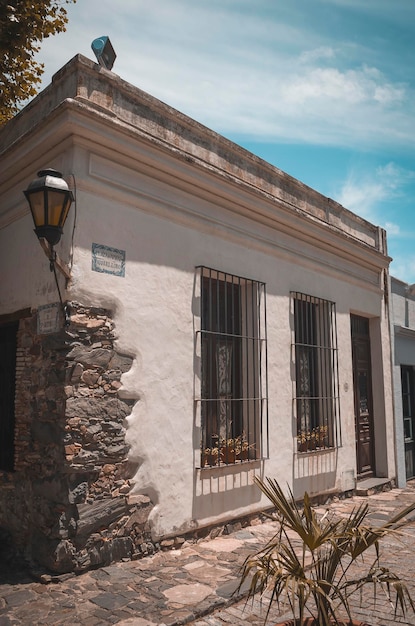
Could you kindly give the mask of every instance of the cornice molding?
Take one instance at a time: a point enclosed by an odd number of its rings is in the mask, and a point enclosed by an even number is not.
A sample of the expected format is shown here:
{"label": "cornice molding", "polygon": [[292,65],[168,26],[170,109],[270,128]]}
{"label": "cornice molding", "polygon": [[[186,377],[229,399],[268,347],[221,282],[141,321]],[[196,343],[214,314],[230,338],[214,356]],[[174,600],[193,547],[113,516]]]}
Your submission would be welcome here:
{"label": "cornice molding", "polygon": [[[168,217],[202,222],[208,227],[225,230],[256,240],[267,247],[277,247],[291,254],[293,246],[287,243],[291,239],[304,244],[306,258],[318,258],[321,267],[323,260],[334,269],[342,267],[358,280],[363,266],[367,273],[365,279],[379,288],[381,271],[387,268],[391,259],[385,252],[384,231],[347,210],[222,137],[180,114],[180,122],[190,124],[199,134],[203,131],[211,140],[213,136],[244,161],[248,175],[243,177],[231,168],[226,170],[217,163],[203,159],[203,152],[192,154],[171,142],[171,138],[156,136],[121,119],[106,108],[81,96],[63,101],[45,118],[16,141],[3,154],[4,171],[9,173],[9,187],[16,182],[16,162],[21,171],[33,171],[34,164],[62,151],[63,142],[74,150],[81,148],[91,153],[90,163],[110,161],[112,169],[132,173],[122,181],[94,167],[89,172],[91,178],[106,184],[105,193],[137,207],[138,197],[143,209],[147,204],[154,213],[155,205]],[[22,216],[21,204],[5,207],[1,226]],[[87,180],[83,171],[77,182],[79,188],[102,194],[93,180]],[[157,189],[144,189],[127,183],[127,179],[135,180],[137,176],[157,183]],[[170,115],[177,112],[147,95],[148,100]],[[250,164],[265,175],[255,177],[249,170]],[[198,210],[194,209],[186,198],[197,198]],[[160,189],[168,186],[176,193],[159,194]]]}

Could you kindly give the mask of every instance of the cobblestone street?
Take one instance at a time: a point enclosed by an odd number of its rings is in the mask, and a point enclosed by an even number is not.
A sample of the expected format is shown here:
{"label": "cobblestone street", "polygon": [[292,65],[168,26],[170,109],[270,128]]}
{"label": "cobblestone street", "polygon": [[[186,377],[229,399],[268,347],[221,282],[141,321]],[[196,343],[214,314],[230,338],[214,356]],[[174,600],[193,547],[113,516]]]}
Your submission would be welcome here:
{"label": "cobblestone street", "polygon": [[[214,626],[239,625],[263,626],[267,606],[257,599],[247,604],[242,595],[235,597],[233,593],[238,585],[240,568],[246,556],[262,545],[275,531],[275,522],[268,522],[252,525],[228,535],[186,544],[179,550],[164,552],[136,561],[116,564],[77,576],[62,577],[58,581],[45,584],[28,577],[23,579],[3,569],[1,573],[0,600],[0,626],[56,626],[60,625],[105,626],[112,624],[127,626],[177,626],[190,623],[194,626]],[[383,563],[403,575],[415,597],[415,521],[406,527],[402,537],[392,536],[383,541]],[[374,607],[366,590],[360,604],[360,596],[354,599],[354,617],[366,620],[374,626],[391,626],[395,624],[415,625],[415,616],[409,613],[405,619],[395,618],[386,598],[379,593]],[[405,489],[396,489],[369,496],[370,515],[372,523],[382,523],[396,511],[415,500],[415,483],[411,481]],[[345,515],[362,502],[362,497],[355,496],[344,500],[335,500],[328,506],[339,515]],[[282,614],[275,606],[270,613],[269,624],[274,624]],[[323,512],[327,507],[318,507]]]}

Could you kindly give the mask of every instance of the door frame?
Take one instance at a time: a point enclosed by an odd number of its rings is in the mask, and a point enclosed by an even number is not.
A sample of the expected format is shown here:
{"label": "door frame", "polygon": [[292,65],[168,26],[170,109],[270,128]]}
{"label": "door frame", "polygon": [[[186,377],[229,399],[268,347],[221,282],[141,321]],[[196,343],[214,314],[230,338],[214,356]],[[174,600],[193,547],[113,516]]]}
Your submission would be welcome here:
{"label": "door frame", "polygon": [[[375,476],[375,440],[373,406],[372,375],[371,350],[369,326],[369,318],[351,314],[352,365],[353,371],[353,380],[355,427],[356,456],[357,478],[360,479]],[[366,398],[361,397],[361,384],[364,380]]]}

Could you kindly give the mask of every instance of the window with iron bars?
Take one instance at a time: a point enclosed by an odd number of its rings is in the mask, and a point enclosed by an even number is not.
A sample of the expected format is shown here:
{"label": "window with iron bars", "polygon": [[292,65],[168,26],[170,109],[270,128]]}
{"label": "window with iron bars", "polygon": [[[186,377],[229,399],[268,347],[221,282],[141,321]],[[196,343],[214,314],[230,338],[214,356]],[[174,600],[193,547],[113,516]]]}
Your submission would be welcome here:
{"label": "window with iron bars", "polygon": [[266,323],[265,284],[257,281],[199,266],[201,304],[200,349],[201,356],[200,407],[201,429],[201,466],[205,467],[243,462],[260,458],[268,454],[268,419],[266,353]]}
{"label": "window with iron bars", "polygon": [[297,448],[300,453],[330,448],[340,445],[340,427],[337,335],[335,303],[302,293],[292,292],[292,297],[294,316],[294,352],[296,380],[295,385],[295,406],[297,425]]}

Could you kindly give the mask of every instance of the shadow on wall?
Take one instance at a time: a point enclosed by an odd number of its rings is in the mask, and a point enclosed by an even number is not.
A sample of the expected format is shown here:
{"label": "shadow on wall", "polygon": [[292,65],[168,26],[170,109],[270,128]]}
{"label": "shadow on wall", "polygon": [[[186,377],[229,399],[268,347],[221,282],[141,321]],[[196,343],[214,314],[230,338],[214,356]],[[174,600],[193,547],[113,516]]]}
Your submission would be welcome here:
{"label": "shadow on wall", "polygon": [[293,493],[295,498],[302,498],[306,490],[311,495],[334,490],[336,486],[336,480],[338,457],[338,453],[337,449],[328,449],[323,451],[297,454],[294,456],[293,469]]}
{"label": "shadow on wall", "polygon": [[195,473],[192,519],[197,520],[209,519],[217,516],[221,517],[225,514],[235,512],[239,509],[259,504],[261,497],[261,492],[254,483],[254,475],[260,473],[261,461],[253,461],[242,465],[205,468]]}

